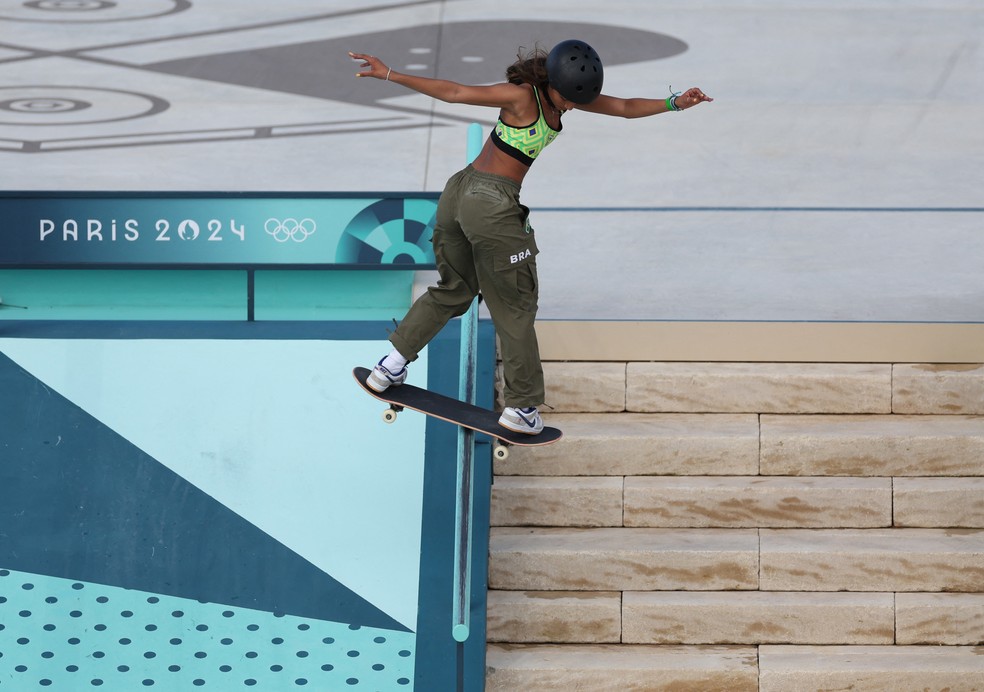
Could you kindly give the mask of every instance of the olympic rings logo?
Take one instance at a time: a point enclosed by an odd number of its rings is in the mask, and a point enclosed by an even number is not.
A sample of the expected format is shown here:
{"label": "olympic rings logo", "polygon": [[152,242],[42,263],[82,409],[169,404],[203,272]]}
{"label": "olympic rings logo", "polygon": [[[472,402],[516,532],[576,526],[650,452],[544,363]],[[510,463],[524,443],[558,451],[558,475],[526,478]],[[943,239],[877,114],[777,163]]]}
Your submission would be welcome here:
{"label": "olympic rings logo", "polygon": [[281,220],[275,218],[271,218],[266,221],[264,228],[266,232],[270,235],[279,243],[284,243],[290,240],[299,243],[304,241],[316,231],[316,224],[314,220],[307,218],[299,221],[293,218],[288,218]]}

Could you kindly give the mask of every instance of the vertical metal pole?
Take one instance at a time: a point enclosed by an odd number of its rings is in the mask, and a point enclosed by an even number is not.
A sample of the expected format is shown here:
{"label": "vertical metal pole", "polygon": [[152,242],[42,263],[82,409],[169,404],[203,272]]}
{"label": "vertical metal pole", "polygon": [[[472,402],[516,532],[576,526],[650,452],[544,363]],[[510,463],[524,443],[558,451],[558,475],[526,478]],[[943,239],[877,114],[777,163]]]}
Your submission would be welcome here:
{"label": "vertical metal pole", "polygon": [[[472,430],[459,426],[458,431],[456,523],[455,536],[455,586],[452,635],[457,642],[466,642],[470,631],[471,533],[472,518],[474,434]],[[478,302],[477,297],[461,320],[459,364],[459,399],[473,405],[476,400]],[[468,164],[475,159],[482,147],[482,128],[478,123],[471,123],[468,131],[467,158]]]}
{"label": "vertical metal pole", "polygon": [[252,322],[255,320],[255,271],[252,269],[246,269],[247,287],[247,321]]}

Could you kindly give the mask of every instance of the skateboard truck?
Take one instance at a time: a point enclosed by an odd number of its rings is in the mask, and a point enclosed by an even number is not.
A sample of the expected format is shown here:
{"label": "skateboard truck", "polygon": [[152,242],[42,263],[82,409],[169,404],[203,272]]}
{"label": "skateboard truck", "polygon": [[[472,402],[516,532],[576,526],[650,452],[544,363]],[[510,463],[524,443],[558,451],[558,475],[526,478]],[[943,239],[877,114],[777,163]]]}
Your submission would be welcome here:
{"label": "skateboard truck", "polygon": [[398,414],[404,410],[404,406],[392,405],[383,412],[382,417],[386,423],[391,424],[395,422]]}
{"label": "skateboard truck", "polygon": [[[493,454],[496,459],[501,460],[507,459],[509,455],[509,444],[494,437],[493,442]],[[398,414],[404,410],[403,406],[392,404],[383,411],[382,418],[388,424],[392,424],[397,420]]]}

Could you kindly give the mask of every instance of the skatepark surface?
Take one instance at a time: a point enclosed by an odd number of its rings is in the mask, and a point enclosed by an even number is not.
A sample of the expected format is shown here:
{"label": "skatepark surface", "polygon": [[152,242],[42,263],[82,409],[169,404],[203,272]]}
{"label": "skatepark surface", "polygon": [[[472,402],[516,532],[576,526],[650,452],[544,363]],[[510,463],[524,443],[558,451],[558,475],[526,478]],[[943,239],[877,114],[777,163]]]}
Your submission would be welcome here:
{"label": "skatepark surface", "polygon": [[228,0],[198,3],[155,0],[137,6],[0,2],[0,186],[7,190],[435,191],[464,163],[468,123],[492,124],[494,111],[435,102],[391,84],[356,77],[349,49],[378,55],[398,70],[475,83],[498,82],[519,47],[577,37],[594,45],[606,63],[605,91],[613,95],[662,97],[695,85],[716,99],[686,112],[630,121],[576,112],[565,115],[563,136],[536,163],[522,190],[540,246],[541,320],[984,323],[984,127],[984,5],[966,0],[682,0],[593,3],[448,0],[441,2],[334,2],[302,0],[272,6]]}

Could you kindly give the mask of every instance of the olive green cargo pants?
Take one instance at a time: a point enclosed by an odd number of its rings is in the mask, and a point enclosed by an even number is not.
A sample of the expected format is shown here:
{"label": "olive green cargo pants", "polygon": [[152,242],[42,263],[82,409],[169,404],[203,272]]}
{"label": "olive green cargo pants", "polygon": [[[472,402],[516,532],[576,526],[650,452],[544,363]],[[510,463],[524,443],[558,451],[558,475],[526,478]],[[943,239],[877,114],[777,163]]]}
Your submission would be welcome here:
{"label": "olive green cargo pants", "polygon": [[542,405],[544,398],[543,376],[534,324],[538,299],[538,286],[535,259],[538,252],[528,218],[529,211],[519,203],[520,184],[507,178],[480,172],[469,166],[450,178],[439,200],[433,239],[439,281],[415,302],[390,339],[396,349],[409,360],[415,360],[419,352],[452,318],[464,314],[480,290],[498,335],[504,374],[504,400],[506,405],[517,408]]}

